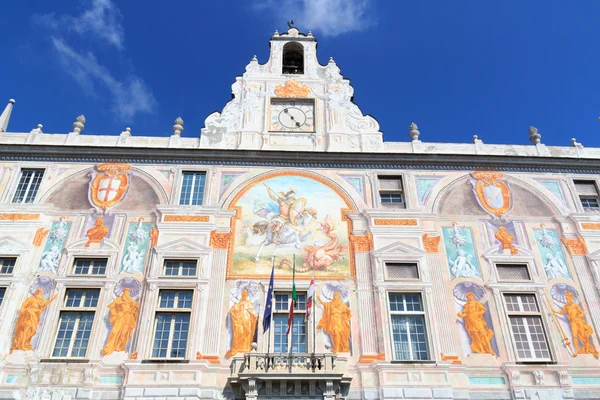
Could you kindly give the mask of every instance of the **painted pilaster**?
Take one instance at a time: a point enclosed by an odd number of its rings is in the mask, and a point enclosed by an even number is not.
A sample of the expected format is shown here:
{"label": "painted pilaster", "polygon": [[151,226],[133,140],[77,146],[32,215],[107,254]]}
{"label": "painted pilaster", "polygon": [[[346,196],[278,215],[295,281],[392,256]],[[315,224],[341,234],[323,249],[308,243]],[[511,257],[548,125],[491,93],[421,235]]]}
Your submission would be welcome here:
{"label": "painted pilaster", "polygon": [[[365,252],[355,252],[355,259],[357,282],[357,294],[359,306],[358,314],[361,327],[376,327],[374,292],[373,287],[369,253]],[[361,329],[361,355],[369,355],[378,354],[377,337],[375,329]]]}
{"label": "painted pilaster", "polygon": [[210,284],[207,301],[207,310],[205,331],[204,338],[205,338],[204,345],[201,351],[203,355],[219,355],[219,350],[220,338],[224,328],[221,316],[224,296],[223,294],[225,283],[227,263],[227,249],[214,249],[213,254],[213,262],[211,267]]}

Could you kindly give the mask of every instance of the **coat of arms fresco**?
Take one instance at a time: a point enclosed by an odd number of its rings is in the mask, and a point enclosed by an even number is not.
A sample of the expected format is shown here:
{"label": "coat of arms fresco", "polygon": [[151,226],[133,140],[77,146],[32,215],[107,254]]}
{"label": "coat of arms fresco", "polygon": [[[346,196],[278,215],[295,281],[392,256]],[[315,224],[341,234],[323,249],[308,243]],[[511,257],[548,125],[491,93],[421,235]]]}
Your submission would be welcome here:
{"label": "coat of arms fresco", "polygon": [[98,172],[94,171],[90,172],[91,181],[90,181],[88,194],[90,202],[99,212],[105,213],[109,208],[113,207],[123,200],[128,191],[131,174],[129,171],[131,167],[129,164],[121,163],[101,163],[96,166]]}
{"label": "coat of arms fresco", "polygon": [[349,211],[350,207],[339,190],[331,187],[323,180],[309,173],[291,172],[270,174],[252,182],[237,195],[230,207],[238,212],[234,227],[235,236],[233,254],[230,260],[229,275],[239,277],[269,276],[274,259],[276,269],[275,273],[276,277],[292,277],[292,259],[296,257],[296,276],[308,278],[314,274],[333,278],[351,275],[351,263],[348,247],[348,224],[344,217],[345,212]]}

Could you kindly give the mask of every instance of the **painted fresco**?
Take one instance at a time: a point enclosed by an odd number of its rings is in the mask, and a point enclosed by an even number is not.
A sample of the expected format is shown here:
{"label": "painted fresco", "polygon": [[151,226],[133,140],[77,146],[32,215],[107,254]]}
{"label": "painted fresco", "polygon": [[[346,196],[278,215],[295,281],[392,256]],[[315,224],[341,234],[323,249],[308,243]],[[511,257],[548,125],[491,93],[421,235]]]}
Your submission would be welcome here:
{"label": "painted fresco", "polygon": [[477,255],[475,249],[472,232],[469,228],[461,227],[454,223],[452,227],[448,227],[442,228],[442,232],[444,240],[444,244],[446,251],[446,256],[450,272],[451,278],[468,277],[481,277],[480,269]]}
{"label": "painted fresco", "polygon": [[63,217],[59,222],[54,222],[48,235],[38,269],[38,271],[46,271],[56,274],[62,253],[71,224],[70,222],[66,222]]}
{"label": "painted fresco", "polygon": [[556,230],[548,229],[542,224],[540,229],[535,229],[534,234],[538,250],[540,254],[546,276],[550,279],[561,278],[571,278],[566,262],[565,256],[560,243]]}
{"label": "painted fresco", "polygon": [[585,314],[581,306],[579,294],[575,288],[569,285],[563,284],[556,284],[551,287],[550,294],[552,301],[551,305],[555,321],[571,356],[575,356],[579,354],[592,354],[596,359],[600,355],[594,344],[592,339],[594,331],[590,324],[586,321]]}
{"label": "painted fresco", "polygon": [[235,236],[233,255],[230,265],[229,275],[242,277],[269,276],[274,256],[276,268],[275,277],[291,277],[293,257],[296,257],[296,278],[309,278],[314,270],[317,275],[332,277],[343,277],[351,274],[350,260],[348,248],[348,223],[342,220],[342,215],[348,207],[341,195],[323,183],[306,175],[295,175],[291,174],[264,179],[243,190],[231,208],[237,209],[238,213],[234,228]]}
{"label": "painted fresco", "polygon": [[498,356],[498,347],[493,329],[489,303],[486,297],[484,288],[471,282],[461,282],[454,287],[453,291],[455,309],[457,317],[456,322],[459,327],[459,336],[464,355],[467,356],[471,354],[489,354],[494,356]]}
{"label": "painted fresco", "polygon": [[120,272],[131,273],[141,273],[143,270],[145,257],[147,252],[149,233],[151,229],[151,223],[143,223],[141,219],[137,223],[133,223],[129,225],[124,251],[124,255],[121,262]]}

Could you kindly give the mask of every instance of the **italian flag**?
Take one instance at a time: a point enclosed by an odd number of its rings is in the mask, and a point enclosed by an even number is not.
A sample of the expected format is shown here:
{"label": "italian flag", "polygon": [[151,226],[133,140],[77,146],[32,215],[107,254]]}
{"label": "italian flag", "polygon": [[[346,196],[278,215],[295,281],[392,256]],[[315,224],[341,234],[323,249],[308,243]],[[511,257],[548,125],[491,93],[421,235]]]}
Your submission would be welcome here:
{"label": "italian flag", "polygon": [[307,297],[307,301],[306,308],[307,306],[306,315],[306,320],[309,320],[310,317],[312,312],[313,306],[313,299],[315,294],[314,277],[314,272],[308,288]]}
{"label": "italian flag", "polygon": [[290,308],[290,311],[288,319],[288,326],[286,334],[286,336],[289,335],[293,322],[293,317],[295,306],[295,304],[297,300],[296,288],[295,283],[295,257],[294,255],[293,264],[293,281],[292,296]]}

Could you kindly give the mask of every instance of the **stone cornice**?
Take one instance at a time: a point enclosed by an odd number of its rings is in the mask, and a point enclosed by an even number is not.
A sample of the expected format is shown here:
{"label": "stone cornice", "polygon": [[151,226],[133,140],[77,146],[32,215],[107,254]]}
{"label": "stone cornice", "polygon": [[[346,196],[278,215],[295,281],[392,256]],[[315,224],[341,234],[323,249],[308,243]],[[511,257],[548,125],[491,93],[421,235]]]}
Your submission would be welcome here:
{"label": "stone cornice", "polygon": [[201,149],[195,148],[141,148],[63,145],[59,146],[35,146],[16,144],[3,144],[0,148],[0,161],[18,162],[23,161],[54,162],[88,162],[93,163],[113,161],[141,164],[170,164],[279,167],[306,168],[346,168],[387,169],[446,170],[466,170],[489,169],[520,172],[560,172],[589,174],[600,173],[600,159],[592,159],[540,157],[440,154],[354,153],[347,152],[337,153],[286,151],[264,151]]}

